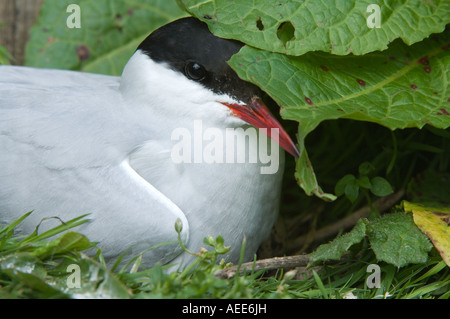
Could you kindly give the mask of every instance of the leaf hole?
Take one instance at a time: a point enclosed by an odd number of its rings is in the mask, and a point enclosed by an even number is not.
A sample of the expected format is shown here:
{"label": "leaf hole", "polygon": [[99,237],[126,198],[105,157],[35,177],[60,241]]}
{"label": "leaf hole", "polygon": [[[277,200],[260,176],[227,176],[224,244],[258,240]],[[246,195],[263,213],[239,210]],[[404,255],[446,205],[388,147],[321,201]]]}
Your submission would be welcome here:
{"label": "leaf hole", "polygon": [[258,30],[263,31],[264,29],[265,28],[263,23],[262,22],[261,17],[258,17],[260,18],[256,21],[256,25],[258,29]]}
{"label": "leaf hole", "polygon": [[277,36],[282,42],[284,46],[290,41],[294,40],[295,38],[295,28],[291,22],[289,21],[285,21],[280,24],[277,30]]}

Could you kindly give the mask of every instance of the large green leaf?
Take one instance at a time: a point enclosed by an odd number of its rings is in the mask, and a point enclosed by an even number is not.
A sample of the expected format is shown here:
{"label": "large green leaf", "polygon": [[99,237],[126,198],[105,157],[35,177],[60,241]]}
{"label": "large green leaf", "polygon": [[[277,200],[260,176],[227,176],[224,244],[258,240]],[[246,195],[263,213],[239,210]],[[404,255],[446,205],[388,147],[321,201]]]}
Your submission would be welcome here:
{"label": "large green leaf", "polygon": [[300,57],[292,57],[260,50],[245,46],[239,54],[233,56],[230,63],[242,78],[254,82],[275,99],[282,108],[282,118],[299,121],[305,127],[304,131],[308,133],[323,120],[343,118],[374,122],[392,129],[411,127],[423,127],[426,123],[439,128],[447,128],[450,124],[449,86],[450,76],[449,62],[450,33],[443,33],[409,47],[399,41],[393,42],[388,50],[361,56],[338,56],[317,52],[312,52]]}
{"label": "large green leaf", "polygon": [[420,231],[414,223],[412,216],[401,212],[386,215],[370,222],[368,226],[368,235],[371,247],[375,253],[379,261],[384,261],[392,264],[398,267],[401,267],[411,263],[423,263],[427,261],[429,252],[433,246],[426,236]]}
{"label": "large green leaf", "polygon": [[282,107],[281,114],[283,118],[299,121],[299,140],[301,156],[297,164],[297,178],[300,185],[308,194],[313,193],[325,199],[333,199],[332,195],[324,194],[318,185],[304,146],[304,139],[320,122],[331,119],[344,118],[378,123],[391,129],[414,127],[422,128],[426,123],[439,128],[446,128],[450,126],[449,86],[450,76],[449,33],[443,33],[432,37],[409,47],[400,41],[395,41],[387,51],[370,53],[363,56],[338,56],[320,52],[311,52],[299,57],[293,57],[261,50],[246,46],[230,60],[230,64],[240,77],[256,84],[266,92]]}
{"label": "large green leaf", "polygon": [[75,1],[71,0],[46,0],[43,5],[37,23],[32,29],[30,38],[26,50],[26,65],[36,67],[81,70],[88,72],[115,75],[120,75],[124,66],[142,40],[155,29],[168,22],[184,15],[184,14],[174,1],[162,0],[83,0],[75,2],[80,6],[81,20],[81,28],[68,28],[67,21],[73,12],[67,12],[67,7]]}
{"label": "large green leaf", "polygon": [[[374,51],[386,49],[388,44],[397,38],[402,38],[408,45],[420,41],[432,33],[442,32],[446,24],[450,22],[448,11],[448,0],[432,0],[428,1],[416,0],[363,0],[359,1],[341,0],[307,0],[303,1],[289,0],[274,1],[270,0],[255,1],[251,0],[232,1],[228,0],[178,0],[187,11],[208,23],[213,33],[221,37],[237,39],[254,47],[270,51],[284,53],[291,55],[300,55],[310,51],[319,50],[339,55],[354,54],[363,54]],[[371,28],[375,12],[372,5],[378,5],[380,12],[380,28],[375,27]]]}

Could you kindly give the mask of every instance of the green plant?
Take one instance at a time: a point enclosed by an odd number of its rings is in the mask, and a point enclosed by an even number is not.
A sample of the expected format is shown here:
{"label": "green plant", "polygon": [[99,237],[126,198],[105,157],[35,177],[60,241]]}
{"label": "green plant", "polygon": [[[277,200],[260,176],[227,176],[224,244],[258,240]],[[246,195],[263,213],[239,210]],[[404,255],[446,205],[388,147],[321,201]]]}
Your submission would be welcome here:
{"label": "green plant", "polygon": [[393,193],[392,187],[388,181],[385,178],[377,176],[370,179],[369,174],[375,169],[373,165],[368,162],[363,162],[359,167],[359,177],[357,178],[352,174],[348,174],[346,175],[338,181],[335,187],[335,192],[336,196],[340,196],[345,194],[348,199],[353,202],[357,199],[360,190],[363,192],[368,202],[371,203],[371,199],[368,193],[369,190],[373,195],[381,197],[386,196]]}

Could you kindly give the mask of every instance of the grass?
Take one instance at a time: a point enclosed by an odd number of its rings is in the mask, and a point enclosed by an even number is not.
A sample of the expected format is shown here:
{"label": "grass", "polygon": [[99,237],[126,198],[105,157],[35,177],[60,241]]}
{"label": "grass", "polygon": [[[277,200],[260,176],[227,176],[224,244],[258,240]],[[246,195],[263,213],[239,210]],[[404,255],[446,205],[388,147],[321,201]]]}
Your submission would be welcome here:
{"label": "grass", "polygon": [[[42,234],[33,233],[27,236],[14,236],[14,229],[28,214],[19,220],[2,228],[0,232],[1,243],[0,250],[0,298],[5,299],[28,298],[126,298],[146,299],[153,298],[185,299],[189,298],[252,299],[295,298],[318,299],[339,299],[354,297],[362,299],[395,298],[415,299],[422,298],[438,298],[447,299],[450,295],[450,270],[435,251],[426,263],[413,265],[398,269],[391,265],[377,262],[365,242],[354,248],[350,257],[333,264],[323,265],[309,269],[300,276],[298,272],[279,270],[275,272],[253,271],[241,274],[229,279],[216,278],[215,271],[226,266],[224,262],[218,262],[223,243],[219,237],[211,243],[214,249],[196,258],[195,266],[176,273],[164,273],[164,266],[157,265],[149,269],[138,269],[139,257],[130,271],[120,270],[114,273],[107,269],[99,251],[92,259],[84,254],[86,250],[96,245],[72,229],[85,221],[84,216],[70,221]],[[381,272],[381,279],[378,288],[368,288],[366,282],[369,275],[366,267],[371,264],[379,264]],[[77,264],[81,267],[79,288],[70,286],[70,273],[68,265]],[[56,234],[56,239],[48,239]]]}

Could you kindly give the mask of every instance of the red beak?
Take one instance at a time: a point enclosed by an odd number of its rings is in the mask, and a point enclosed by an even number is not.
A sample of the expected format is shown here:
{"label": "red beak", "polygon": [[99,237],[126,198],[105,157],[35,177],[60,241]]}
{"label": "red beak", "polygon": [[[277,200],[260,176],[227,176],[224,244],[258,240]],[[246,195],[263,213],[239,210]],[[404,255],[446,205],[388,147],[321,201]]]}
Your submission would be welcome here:
{"label": "red beak", "polygon": [[[285,130],[272,114],[262,100],[255,96],[252,100],[250,105],[233,104],[221,102],[232,110],[233,114],[248,123],[259,129],[263,128],[267,128],[267,135],[274,140],[279,143],[280,146],[295,157],[298,158],[300,154],[297,148]],[[271,128],[275,128],[279,129],[279,140],[274,139],[271,135]]]}

